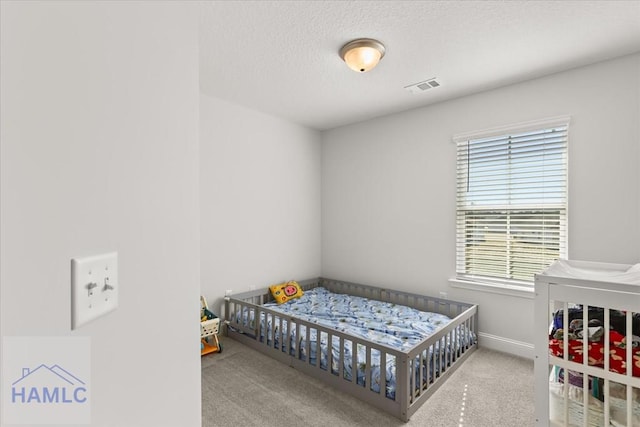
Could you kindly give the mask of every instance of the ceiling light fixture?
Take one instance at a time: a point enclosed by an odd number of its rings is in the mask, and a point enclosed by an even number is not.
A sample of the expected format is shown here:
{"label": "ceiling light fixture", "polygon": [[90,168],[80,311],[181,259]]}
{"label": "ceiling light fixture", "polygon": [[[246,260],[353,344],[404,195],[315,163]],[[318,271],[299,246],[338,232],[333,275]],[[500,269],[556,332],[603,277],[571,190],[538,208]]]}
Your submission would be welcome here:
{"label": "ceiling light fixture", "polygon": [[351,41],[343,46],[340,50],[340,56],[352,70],[363,73],[369,71],[374,68],[385,54],[385,48],[383,44],[377,40],[365,38],[362,38]]}

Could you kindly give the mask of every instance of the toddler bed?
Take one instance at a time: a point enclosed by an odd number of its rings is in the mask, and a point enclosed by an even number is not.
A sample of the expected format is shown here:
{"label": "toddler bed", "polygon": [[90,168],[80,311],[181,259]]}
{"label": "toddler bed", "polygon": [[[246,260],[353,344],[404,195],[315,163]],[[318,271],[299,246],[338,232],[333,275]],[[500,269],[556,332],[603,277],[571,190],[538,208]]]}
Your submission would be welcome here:
{"label": "toddler bed", "polygon": [[477,306],[413,294],[323,278],[299,282],[305,295],[282,304],[277,304],[269,291],[257,290],[225,298],[225,315],[226,333],[232,338],[374,405],[406,421],[442,383],[477,347]]}
{"label": "toddler bed", "polygon": [[544,272],[535,277],[535,413],[537,426],[640,426],[640,263],[636,266],[562,260],[554,263]]}

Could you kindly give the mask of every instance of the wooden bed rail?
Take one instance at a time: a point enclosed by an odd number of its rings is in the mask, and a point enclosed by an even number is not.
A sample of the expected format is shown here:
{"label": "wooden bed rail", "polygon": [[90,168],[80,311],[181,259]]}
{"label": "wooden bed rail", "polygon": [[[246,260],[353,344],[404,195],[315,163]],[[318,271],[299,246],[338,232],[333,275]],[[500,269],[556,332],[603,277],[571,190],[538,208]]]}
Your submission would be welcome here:
{"label": "wooden bed rail", "polygon": [[[279,312],[229,298],[227,311],[230,315],[227,319],[227,334],[246,345],[334,386],[399,417],[401,413],[399,395],[396,389],[396,399],[391,399],[386,396],[387,376],[386,362],[396,359],[396,363],[406,359],[403,352],[388,346],[350,335],[301,319],[294,319]],[[374,352],[380,355],[379,382],[379,391],[375,392],[371,389],[371,359]],[[351,377],[346,376],[345,363],[346,343],[351,344]],[[324,360],[321,347],[316,343],[320,340],[328,342],[328,349],[326,355],[326,368],[322,367]],[[358,384],[358,368],[359,364],[364,364],[364,384]],[[364,361],[358,359],[358,347],[365,349],[366,357]],[[333,352],[333,342],[338,341],[339,354],[335,358]],[[311,358],[312,348],[315,344],[315,358]],[[316,336],[315,341],[311,338],[313,332]],[[305,346],[303,353],[302,345],[303,341]]]}
{"label": "wooden bed rail", "polygon": [[[408,368],[408,375],[407,420],[420,407],[457,368],[477,347],[477,306],[472,306],[455,318],[450,323],[410,350],[406,356],[409,361],[413,360],[418,363],[407,363]],[[426,359],[428,354],[438,354],[437,359],[432,363],[427,363]],[[454,351],[442,351],[442,348],[454,346]],[[438,367],[437,374],[433,373],[430,369]]]}
{"label": "wooden bed rail", "polygon": [[324,278],[318,278],[320,285],[335,293],[343,293],[351,295],[374,299],[380,301],[398,304],[414,308],[423,311],[439,313],[454,318],[475,305],[471,304],[423,295],[360,284],[350,282]]}
{"label": "wooden bed rail", "polygon": [[[225,298],[225,334],[255,349],[375,406],[405,421],[411,416],[477,347],[477,306],[470,304],[324,278],[316,278],[298,282],[304,291],[321,285],[333,293],[341,293],[404,305],[420,310],[445,314],[454,320],[409,350],[400,350],[281,313],[261,305],[274,300],[267,289],[251,291]],[[394,395],[387,394],[388,381],[387,364],[395,365],[396,386]],[[379,357],[378,378],[373,378],[372,355]],[[319,341],[328,342],[325,360]],[[351,375],[347,375],[346,363],[351,365]],[[315,344],[315,360],[311,356],[311,349]],[[365,354],[364,360],[359,357],[358,348]],[[338,344],[338,354],[334,355],[334,343]],[[351,353],[349,360],[346,354],[349,345]],[[359,365],[363,374],[359,377]],[[378,381],[374,390],[374,379]]]}

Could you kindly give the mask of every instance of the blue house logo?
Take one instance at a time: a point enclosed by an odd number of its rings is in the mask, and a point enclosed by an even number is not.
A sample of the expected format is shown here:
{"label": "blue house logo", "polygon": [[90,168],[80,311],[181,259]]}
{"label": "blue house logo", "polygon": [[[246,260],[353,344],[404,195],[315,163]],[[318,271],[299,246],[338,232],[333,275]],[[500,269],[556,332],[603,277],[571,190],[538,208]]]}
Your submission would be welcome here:
{"label": "blue house logo", "polygon": [[11,403],[16,404],[83,404],[87,403],[87,387],[85,383],[77,377],[57,364],[52,366],[47,366],[42,364],[33,369],[27,368],[22,368],[22,376],[12,384],[11,391]]}

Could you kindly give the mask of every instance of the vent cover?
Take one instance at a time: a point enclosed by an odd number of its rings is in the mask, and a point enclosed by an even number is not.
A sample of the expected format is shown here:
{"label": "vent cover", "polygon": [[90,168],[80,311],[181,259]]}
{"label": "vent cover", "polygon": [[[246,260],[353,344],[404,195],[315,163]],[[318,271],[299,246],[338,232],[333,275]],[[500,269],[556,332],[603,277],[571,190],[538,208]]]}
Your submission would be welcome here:
{"label": "vent cover", "polygon": [[412,93],[422,93],[433,88],[439,87],[440,83],[434,78],[432,78],[427,80],[412,84],[404,87]]}

